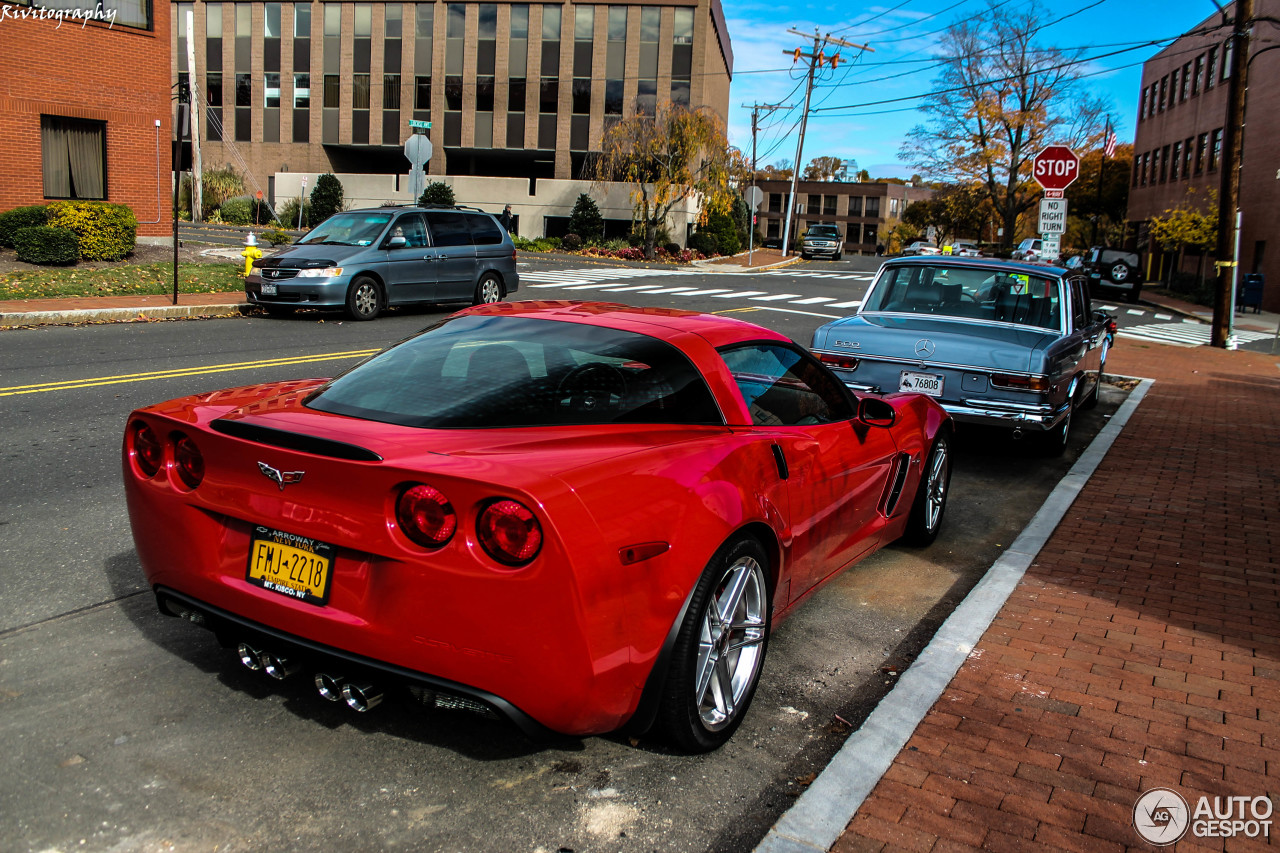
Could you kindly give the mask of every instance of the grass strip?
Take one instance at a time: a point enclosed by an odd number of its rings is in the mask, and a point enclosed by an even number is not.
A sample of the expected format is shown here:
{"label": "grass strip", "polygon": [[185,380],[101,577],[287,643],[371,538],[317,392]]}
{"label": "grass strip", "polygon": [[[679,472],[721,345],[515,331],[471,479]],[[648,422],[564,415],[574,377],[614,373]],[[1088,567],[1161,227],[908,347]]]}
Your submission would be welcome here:
{"label": "grass strip", "polygon": [[[103,269],[91,269],[72,267],[0,273],[0,300],[35,299],[55,297],[83,297],[173,293],[173,268],[169,263],[126,265]],[[198,264],[180,264],[179,269],[179,293],[243,292],[242,264],[202,263]]]}

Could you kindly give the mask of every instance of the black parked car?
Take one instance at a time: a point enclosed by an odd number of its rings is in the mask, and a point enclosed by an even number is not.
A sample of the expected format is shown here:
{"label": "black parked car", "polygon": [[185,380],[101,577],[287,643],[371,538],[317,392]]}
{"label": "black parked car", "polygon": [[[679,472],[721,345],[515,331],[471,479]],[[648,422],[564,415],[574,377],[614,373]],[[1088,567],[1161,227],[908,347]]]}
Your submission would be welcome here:
{"label": "black parked car", "polygon": [[1090,288],[1096,293],[1103,289],[1115,289],[1123,292],[1130,303],[1137,303],[1143,285],[1139,256],[1135,253],[1117,249],[1094,247],[1084,254],[1082,266],[1088,277]]}

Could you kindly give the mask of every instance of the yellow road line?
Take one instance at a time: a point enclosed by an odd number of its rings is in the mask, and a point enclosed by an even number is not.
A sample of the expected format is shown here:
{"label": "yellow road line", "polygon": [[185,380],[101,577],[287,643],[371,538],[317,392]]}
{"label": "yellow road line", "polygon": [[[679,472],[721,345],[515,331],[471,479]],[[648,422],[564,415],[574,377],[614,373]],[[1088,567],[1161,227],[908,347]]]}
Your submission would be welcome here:
{"label": "yellow road line", "polygon": [[0,396],[6,396],[85,388],[107,385],[211,374],[268,367],[275,367],[347,359],[362,358],[377,353],[378,349],[369,349],[314,355],[268,359],[256,361],[221,364],[171,370],[88,378],[22,386],[0,387]]}

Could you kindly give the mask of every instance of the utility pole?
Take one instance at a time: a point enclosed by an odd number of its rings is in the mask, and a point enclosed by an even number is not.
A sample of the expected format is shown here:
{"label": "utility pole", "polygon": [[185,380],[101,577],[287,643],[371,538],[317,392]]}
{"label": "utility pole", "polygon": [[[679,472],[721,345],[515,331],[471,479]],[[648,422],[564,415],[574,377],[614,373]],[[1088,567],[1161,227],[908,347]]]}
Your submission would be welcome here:
{"label": "utility pole", "polygon": [[198,81],[195,59],[193,12],[189,7],[185,14],[185,31],[190,93],[190,123],[193,155],[192,168],[191,222],[199,222],[202,215],[202,162],[200,146],[199,117],[202,110],[202,99],[199,94]]}
{"label": "utility pole", "polygon": [[[791,105],[773,104],[752,104],[752,143],[751,166],[751,177],[750,186],[755,188],[757,169],[756,146],[758,129],[758,121],[761,109],[767,110],[767,114],[779,109],[790,109]],[[756,211],[752,209],[749,226],[749,257],[748,264],[750,265],[753,252],[753,245],[756,220]],[[748,107],[747,103],[741,106]]]}
{"label": "utility pole", "polygon": [[[860,50],[873,50],[865,45],[858,45],[830,35],[820,36],[815,28],[813,39],[813,49],[811,54],[804,54],[801,48],[783,52],[793,56],[793,61],[799,61],[802,57],[810,60],[807,72],[806,90],[791,184],[787,207],[784,216],[784,227],[782,251],[783,258],[787,256],[790,244],[791,221],[795,210],[795,195],[802,163],[802,153],[812,92],[817,69],[825,61],[829,61],[833,70],[842,57],[837,51],[829,58],[824,56],[823,50],[828,44]],[[807,34],[792,28],[789,33],[808,38]]]}
{"label": "utility pole", "polygon": [[1238,235],[1234,232],[1240,225],[1239,206],[1240,174],[1249,46],[1249,30],[1254,18],[1254,0],[1236,0],[1232,33],[1230,37],[1231,53],[1231,66],[1227,113],[1223,134],[1223,156],[1218,223],[1218,241],[1216,251],[1218,277],[1214,305],[1211,346],[1225,348],[1232,333],[1234,306],[1234,285],[1238,262]]}

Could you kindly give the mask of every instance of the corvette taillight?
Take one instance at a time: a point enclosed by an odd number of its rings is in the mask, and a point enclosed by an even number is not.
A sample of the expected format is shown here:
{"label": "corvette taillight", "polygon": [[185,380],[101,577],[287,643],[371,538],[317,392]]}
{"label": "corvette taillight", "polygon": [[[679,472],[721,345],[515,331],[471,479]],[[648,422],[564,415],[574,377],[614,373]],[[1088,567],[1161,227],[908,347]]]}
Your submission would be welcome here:
{"label": "corvette taillight", "polygon": [[450,502],[439,490],[429,485],[421,484],[409,487],[402,492],[396,504],[396,521],[406,536],[414,542],[427,548],[437,548],[448,542],[457,527],[457,516]]}
{"label": "corvette taillight", "polygon": [[148,425],[141,421],[135,421],[131,427],[132,433],[131,442],[133,459],[137,468],[142,475],[149,478],[157,474],[163,463],[163,446],[153,430]]}
{"label": "corvette taillight", "polygon": [[514,500],[504,499],[489,504],[481,513],[477,523],[478,538],[485,551],[496,560],[508,565],[522,565],[529,562],[537,555],[543,540],[540,524],[528,508]]}
{"label": "corvette taillight", "polygon": [[179,478],[188,488],[193,489],[197,488],[203,480],[205,469],[205,464],[201,453],[194,441],[188,436],[180,434],[174,434],[174,459]]}

